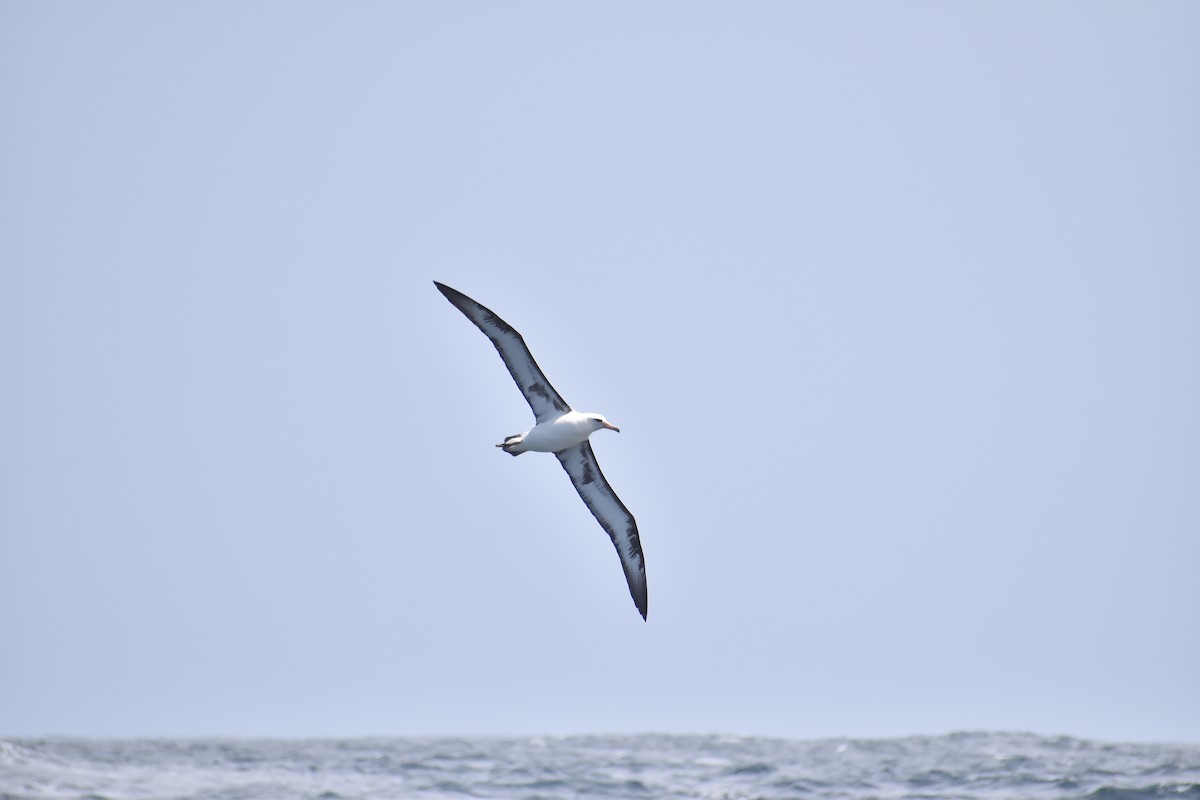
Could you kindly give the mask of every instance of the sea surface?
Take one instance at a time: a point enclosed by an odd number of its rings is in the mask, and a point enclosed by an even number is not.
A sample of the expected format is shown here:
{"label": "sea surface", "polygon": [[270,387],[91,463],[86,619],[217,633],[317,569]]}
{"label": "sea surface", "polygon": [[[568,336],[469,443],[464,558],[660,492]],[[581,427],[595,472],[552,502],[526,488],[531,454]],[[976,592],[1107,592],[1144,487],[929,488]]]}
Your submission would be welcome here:
{"label": "sea surface", "polygon": [[269,740],[265,739],[0,739],[0,799],[9,800],[161,798],[207,800],[339,800],[343,798],[513,798],[549,800],[568,798],[991,798],[1200,799],[1200,745],[1115,744],[1027,734],[971,732],[929,737],[800,741],[757,737],[676,735]]}

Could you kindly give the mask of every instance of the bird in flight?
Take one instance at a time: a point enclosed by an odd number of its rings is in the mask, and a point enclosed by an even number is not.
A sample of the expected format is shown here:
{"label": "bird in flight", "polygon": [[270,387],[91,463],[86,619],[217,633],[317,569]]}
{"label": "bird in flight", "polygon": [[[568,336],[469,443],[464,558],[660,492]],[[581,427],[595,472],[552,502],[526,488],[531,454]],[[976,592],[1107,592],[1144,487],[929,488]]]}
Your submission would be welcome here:
{"label": "bird in flight", "polygon": [[583,501],[613,542],[621,561],[631,596],[643,619],[647,619],[647,586],[643,554],[634,518],[612,489],[601,471],[589,442],[589,435],[600,429],[620,430],[601,414],[575,412],[546,379],[520,334],[492,311],[455,289],[434,280],[437,289],[492,342],[533,412],[536,424],[525,432],[506,437],[497,447],[514,456],[530,451],[554,453]]}

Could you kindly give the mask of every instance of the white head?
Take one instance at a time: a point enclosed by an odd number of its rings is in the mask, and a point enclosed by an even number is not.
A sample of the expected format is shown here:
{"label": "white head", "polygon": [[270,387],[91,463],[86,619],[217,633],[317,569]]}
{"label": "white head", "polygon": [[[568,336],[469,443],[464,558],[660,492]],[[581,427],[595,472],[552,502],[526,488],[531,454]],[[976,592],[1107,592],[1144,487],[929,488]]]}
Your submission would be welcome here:
{"label": "white head", "polygon": [[597,414],[585,414],[586,418],[592,426],[593,431],[604,428],[619,432],[621,431],[618,427],[610,423],[603,415]]}

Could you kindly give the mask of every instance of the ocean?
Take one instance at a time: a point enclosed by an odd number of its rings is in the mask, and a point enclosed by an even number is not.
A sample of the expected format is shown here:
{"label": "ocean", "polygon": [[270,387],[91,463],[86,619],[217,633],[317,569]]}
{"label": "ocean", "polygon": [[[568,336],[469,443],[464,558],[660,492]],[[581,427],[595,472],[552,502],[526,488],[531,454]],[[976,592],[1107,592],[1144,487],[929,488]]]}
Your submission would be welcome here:
{"label": "ocean", "polygon": [[115,800],[148,798],[182,800],[337,800],[355,798],[500,798],[550,800],[565,798],[703,798],[710,800],[797,798],[991,798],[1200,799],[1200,745],[1117,744],[1028,734],[971,732],[928,737],[799,741],[758,737],[703,735],[314,739],[141,739],[13,738],[0,740],[0,800]]}

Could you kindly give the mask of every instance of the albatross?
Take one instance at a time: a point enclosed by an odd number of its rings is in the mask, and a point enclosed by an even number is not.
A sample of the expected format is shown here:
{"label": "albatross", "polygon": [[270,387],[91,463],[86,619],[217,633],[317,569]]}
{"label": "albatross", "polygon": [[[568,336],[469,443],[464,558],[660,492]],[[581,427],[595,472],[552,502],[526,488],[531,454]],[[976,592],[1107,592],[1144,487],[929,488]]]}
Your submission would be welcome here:
{"label": "albatross", "polygon": [[507,437],[497,446],[514,457],[526,452],[550,452],[556,455],[582,500],[611,539],[619,556],[631,596],[643,619],[647,618],[647,586],[642,548],[634,518],[612,489],[602,473],[589,442],[589,436],[600,429],[621,430],[600,414],[579,412],[572,409],[548,381],[519,333],[491,310],[455,289],[434,281],[438,290],[492,342],[534,414],[536,424],[525,432]]}

